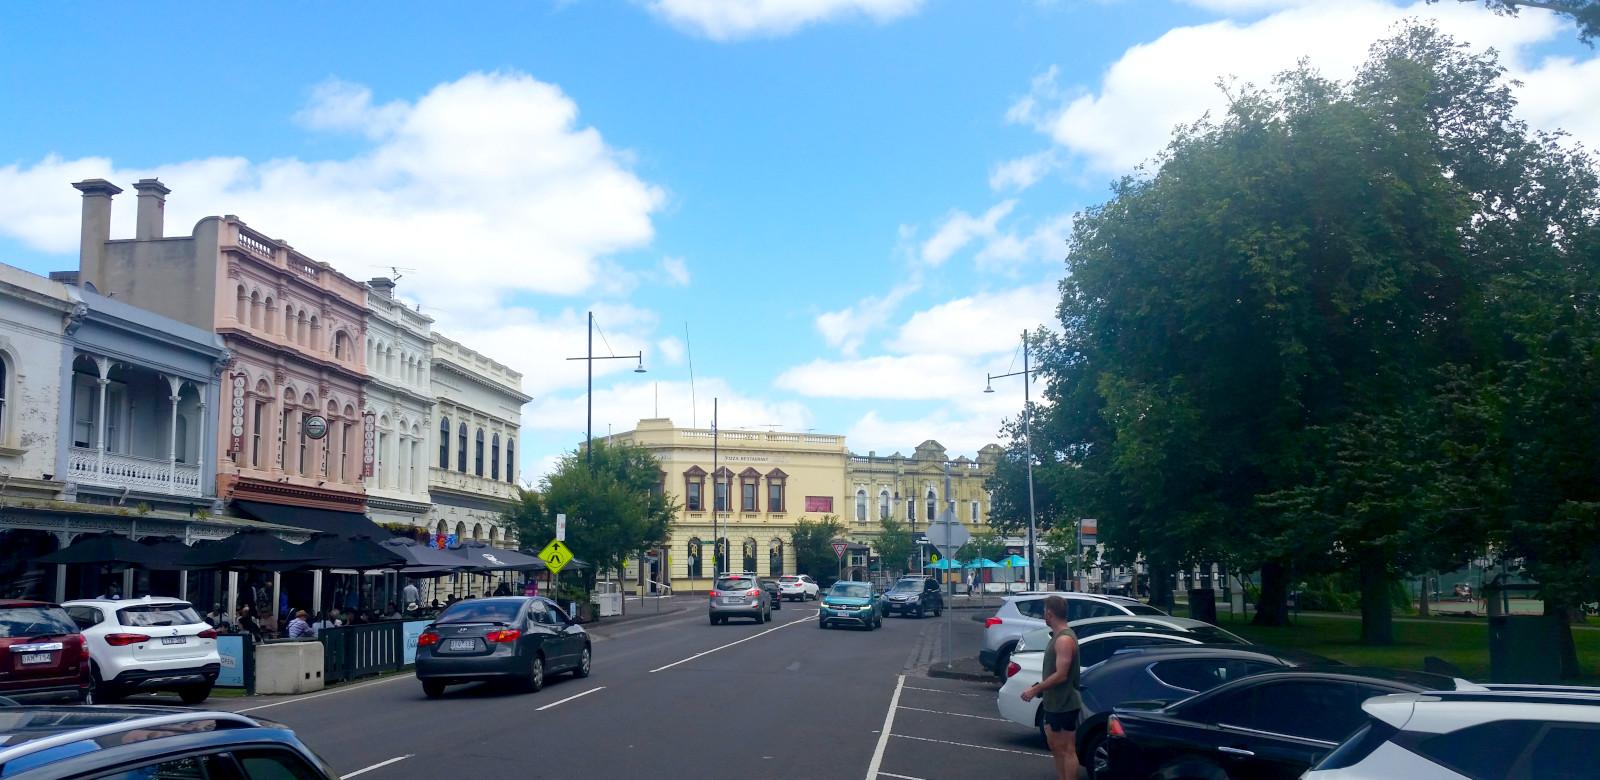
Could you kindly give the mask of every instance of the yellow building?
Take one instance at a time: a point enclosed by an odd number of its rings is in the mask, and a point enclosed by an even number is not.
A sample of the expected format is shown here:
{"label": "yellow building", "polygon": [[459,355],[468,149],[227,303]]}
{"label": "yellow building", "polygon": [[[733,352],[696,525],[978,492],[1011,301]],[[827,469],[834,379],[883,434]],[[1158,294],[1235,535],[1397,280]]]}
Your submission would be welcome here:
{"label": "yellow building", "polygon": [[[725,430],[715,437],[711,429],[675,428],[669,419],[645,419],[634,430],[609,436],[612,442],[639,444],[653,453],[661,466],[661,489],[675,499],[679,509],[666,546],[629,573],[629,582],[653,581],[672,586],[676,592],[709,590],[714,562],[714,540],[722,540],[724,570],[749,570],[770,577],[796,571],[790,536],[797,521],[835,515],[847,528],[847,539],[851,544],[845,574],[863,578],[869,575],[870,544],[879,531],[879,517],[914,518],[920,533],[930,513],[941,509],[946,450],[935,441],[923,442],[911,456],[852,456],[843,436],[803,433]],[[980,451],[978,462],[960,457],[949,463],[959,519],[971,527],[988,522],[989,499],[983,485],[1001,449],[991,444]]]}

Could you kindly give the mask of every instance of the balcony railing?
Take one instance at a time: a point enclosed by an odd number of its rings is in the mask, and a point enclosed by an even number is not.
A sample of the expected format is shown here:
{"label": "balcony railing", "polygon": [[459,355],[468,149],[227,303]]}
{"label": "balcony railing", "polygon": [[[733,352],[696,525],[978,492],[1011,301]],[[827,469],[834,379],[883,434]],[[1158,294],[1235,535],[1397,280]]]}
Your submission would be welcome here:
{"label": "balcony railing", "polygon": [[171,461],[105,452],[103,464],[99,452],[93,449],[74,447],[70,450],[68,461],[69,478],[80,483],[125,488],[143,492],[198,497],[202,495],[200,472],[198,465],[179,463],[174,465]]}

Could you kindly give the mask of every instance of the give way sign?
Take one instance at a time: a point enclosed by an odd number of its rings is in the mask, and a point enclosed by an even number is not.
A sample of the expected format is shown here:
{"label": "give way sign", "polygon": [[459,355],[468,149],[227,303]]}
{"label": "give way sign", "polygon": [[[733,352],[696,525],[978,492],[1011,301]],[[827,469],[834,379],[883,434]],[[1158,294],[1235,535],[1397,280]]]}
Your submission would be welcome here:
{"label": "give way sign", "polygon": [[831,546],[836,555],[837,558],[842,559],[844,553],[847,548],[847,544],[844,542],[834,542]]}

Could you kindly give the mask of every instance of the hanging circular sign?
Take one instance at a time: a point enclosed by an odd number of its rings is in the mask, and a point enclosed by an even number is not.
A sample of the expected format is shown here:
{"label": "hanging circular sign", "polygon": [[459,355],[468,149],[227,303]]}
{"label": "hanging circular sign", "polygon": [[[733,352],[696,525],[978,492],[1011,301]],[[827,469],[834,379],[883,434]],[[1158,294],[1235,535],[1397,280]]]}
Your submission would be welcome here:
{"label": "hanging circular sign", "polygon": [[314,415],[304,418],[302,424],[303,434],[312,439],[322,439],[328,432],[328,424],[326,418],[320,415]]}

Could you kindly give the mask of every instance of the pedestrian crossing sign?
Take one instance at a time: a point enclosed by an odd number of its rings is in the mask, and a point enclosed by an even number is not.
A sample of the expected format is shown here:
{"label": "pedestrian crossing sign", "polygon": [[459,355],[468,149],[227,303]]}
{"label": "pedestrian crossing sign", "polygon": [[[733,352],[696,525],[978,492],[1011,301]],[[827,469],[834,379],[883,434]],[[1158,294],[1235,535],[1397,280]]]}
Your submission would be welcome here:
{"label": "pedestrian crossing sign", "polygon": [[550,571],[558,574],[574,557],[569,548],[561,540],[552,540],[537,556],[546,563]]}

